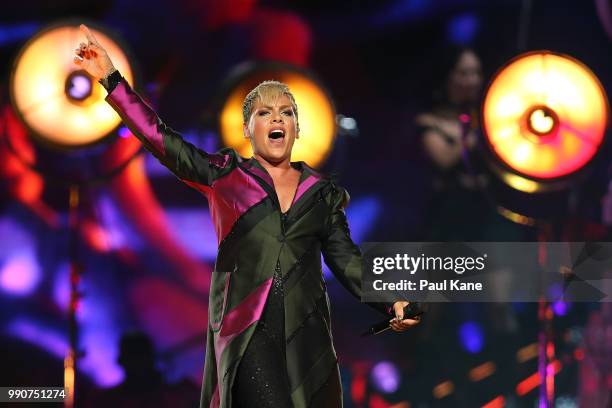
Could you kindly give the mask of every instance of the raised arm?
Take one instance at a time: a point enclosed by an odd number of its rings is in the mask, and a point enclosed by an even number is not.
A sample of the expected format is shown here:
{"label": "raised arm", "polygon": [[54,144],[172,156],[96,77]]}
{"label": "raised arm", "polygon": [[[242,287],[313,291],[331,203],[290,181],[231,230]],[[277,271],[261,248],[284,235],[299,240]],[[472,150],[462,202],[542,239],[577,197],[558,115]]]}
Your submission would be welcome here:
{"label": "raised arm", "polygon": [[[331,211],[327,221],[327,231],[322,243],[322,251],[325,262],[338,280],[356,297],[361,299],[362,295],[361,285],[362,273],[362,256],[359,247],[351,240],[349,228],[344,209],[348,204],[349,196],[345,189],[337,186],[333,192],[329,203]],[[366,303],[372,307],[384,313],[394,316],[403,317],[403,307],[409,303],[401,301],[385,303]],[[390,327],[396,331],[403,331],[419,321],[411,319],[394,319]]]}
{"label": "raised arm", "polygon": [[207,153],[183,139],[181,135],[165,124],[148,104],[144,102],[115,68],[105,49],[98,42],[94,36],[85,25],[81,25],[80,29],[87,39],[87,44],[83,43],[75,51],[74,62],[102,84],[108,92],[106,100],[116,111],[131,131],[158,160],[182,180],[204,185],[211,186],[214,180],[231,169],[236,160],[236,153],[231,149],[225,149],[213,154]]}

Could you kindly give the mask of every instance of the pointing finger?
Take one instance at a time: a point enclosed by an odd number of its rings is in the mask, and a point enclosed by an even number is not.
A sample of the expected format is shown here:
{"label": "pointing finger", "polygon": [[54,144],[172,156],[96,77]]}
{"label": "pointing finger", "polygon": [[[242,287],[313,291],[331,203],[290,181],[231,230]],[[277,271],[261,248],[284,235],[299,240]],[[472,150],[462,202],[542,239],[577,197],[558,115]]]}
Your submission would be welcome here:
{"label": "pointing finger", "polygon": [[82,24],[81,23],[80,28],[81,32],[85,35],[88,41],[93,44],[99,46],[99,44],[93,34],[86,25]]}

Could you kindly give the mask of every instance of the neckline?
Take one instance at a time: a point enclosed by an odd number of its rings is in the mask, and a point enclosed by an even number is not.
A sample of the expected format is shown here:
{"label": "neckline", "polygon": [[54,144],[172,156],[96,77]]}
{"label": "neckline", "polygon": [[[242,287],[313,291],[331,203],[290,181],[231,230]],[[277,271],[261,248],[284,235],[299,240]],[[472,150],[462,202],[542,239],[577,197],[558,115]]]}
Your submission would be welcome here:
{"label": "neckline", "polygon": [[251,156],[250,161],[252,166],[255,166],[264,172],[269,179],[269,183],[276,198],[276,201],[278,205],[278,209],[281,216],[286,216],[292,209],[295,203],[298,196],[299,190],[302,183],[307,177],[306,166],[304,166],[304,162],[302,161],[289,162],[290,166],[301,173],[298,179],[298,182],[294,190],[292,198],[289,206],[285,212],[282,211],[281,205],[273,178],[267,170],[255,157],[256,156]]}
{"label": "neckline", "polygon": [[[300,172],[298,183],[295,189],[291,203],[288,209],[283,213],[273,180],[268,172],[253,155],[248,159],[244,159],[244,169],[251,172],[251,174],[257,177],[275,202],[279,213],[289,215],[294,211],[294,207],[299,206],[299,202],[306,191],[310,190],[315,183],[323,178],[321,175],[310,167],[303,161],[299,161],[289,162],[292,167]],[[315,181],[310,180],[314,178]]]}
{"label": "neckline", "polygon": [[276,191],[276,187],[274,184],[273,187],[274,191],[277,197],[279,208],[281,215],[282,216],[286,216],[290,211],[293,207],[299,192],[300,186],[301,185],[303,181],[303,177],[304,173],[303,168],[296,168],[296,170],[300,171],[300,176],[299,176],[297,184],[294,190],[292,198],[290,203],[289,206],[285,212],[282,211],[281,205],[280,203],[280,199],[278,199],[278,192]]}

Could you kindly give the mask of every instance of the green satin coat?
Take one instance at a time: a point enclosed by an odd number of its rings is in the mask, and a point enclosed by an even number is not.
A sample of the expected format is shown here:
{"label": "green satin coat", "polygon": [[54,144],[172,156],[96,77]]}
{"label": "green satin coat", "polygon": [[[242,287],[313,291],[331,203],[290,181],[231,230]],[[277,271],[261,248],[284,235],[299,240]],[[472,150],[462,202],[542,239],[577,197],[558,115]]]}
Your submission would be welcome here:
{"label": "green satin coat", "polygon": [[[282,229],[280,205],[270,176],[254,158],[247,160],[239,157],[233,149],[223,149],[214,154],[206,153],[182,139],[180,135],[164,124],[150,107],[122,80],[106,98],[133,133],[153,155],[181,180],[204,194],[207,198],[218,238],[219,249],[210,289],[205,365],[201,401],[201,407],[231,407],[231,389],[238,365],[263,309],[278,259],[283,277],[285,312],[286,356],[291,396],[295,407],[341,407],[342,399],[337,358],[332,339],[329,303],[321,266],[321,254],[337,279],[359,299],[361,295],[361,253],[351,239],[344,210],[350,198],[345,190],[300,161],[291,164],[301,172],[300,182],[287,217],[286,228]],[[331,384],[320,391],[321,386],[329,379]]]}

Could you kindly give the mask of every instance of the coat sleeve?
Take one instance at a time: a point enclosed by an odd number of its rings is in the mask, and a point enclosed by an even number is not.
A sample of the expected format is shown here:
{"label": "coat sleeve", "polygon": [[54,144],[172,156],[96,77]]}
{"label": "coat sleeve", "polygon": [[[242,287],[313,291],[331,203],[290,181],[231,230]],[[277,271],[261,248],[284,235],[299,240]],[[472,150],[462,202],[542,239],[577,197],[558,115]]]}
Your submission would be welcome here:
{"label": "coat sleeve", "polygon": [[[322,252],[325,263],[344,287],[356,297],[361,299],[362,295],[361,283],[362,275],[362,257],[360,249],[353,241],[350,236],[350,231],[344,209],[348,204],[350,198],[346,190],[335,185],[330,198],[330,212],[326,224],[326,230],[325,235],[322,241]],[[392,307],[393,303],[384,303],[365,303],[384,313],[393,315]]]}
{"label": "coat sleeve", "polygon": [[117,71],[113,74],[115,81],[110,85],[103,83],[109,93],[105,99],[119,115],[125,124],[142,143],[145,148],[155,156],[158,160],[181,180],[211,186],[214,180],[220,176],[236,162],[236,153],[231,149],[223,149],[216,153],[210,154],[185,141],[182,136],[164,123],[150,106],[136,93]]}

